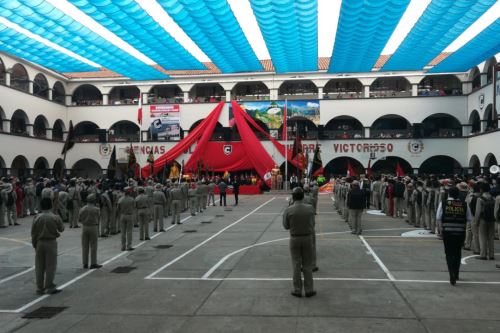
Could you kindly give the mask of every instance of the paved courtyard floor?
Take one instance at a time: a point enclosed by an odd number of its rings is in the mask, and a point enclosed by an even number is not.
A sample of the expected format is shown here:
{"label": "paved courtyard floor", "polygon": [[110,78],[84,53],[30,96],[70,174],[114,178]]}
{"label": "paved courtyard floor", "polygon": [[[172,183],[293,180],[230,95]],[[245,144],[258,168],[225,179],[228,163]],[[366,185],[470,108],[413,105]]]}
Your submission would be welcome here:
{"label": "paved courtyard floor", "polygon": [[[455,287],[449,284],[442,241],[408,226],[403,220],[377,215],[373,212],[363,214],[363,235],[351,235],[348,227],[334,210],[330,196],[320,195],[316,225],[319,272],[314,273],[317,296],[310,298],[291,297],[291,263],[288,246],[288,234],[282,227],[282,212],[287,206],[286,196],[241,196],[240,205],[228,207],[211,207],[194,218],[183,212],[184,225],[172,226],[167,220],[167,233],[153,233],[152,241],[142,242],[138,241],[138,229],[134,229],[135,252],[120,252],[120,235],[99,240],[98,260],[105,266],[97,270],[83,270],[81,262],[80,229],[66,229],[59,241],[58,269],[55,281],[64,292],[52,296],[35,294],[34,277],[34,252],[30,243],[31,218],[21,219],[21,226],[0,229],[0,332],[275,332],[500,332],[500,270],[494,266],[500,261],[480,261],[470,257],[472,253],[464,251],[461,279]],[[51,319],[22,319],[23,315],[42,306],[68,307]],[[121,266],[134,267],[129,273],[113,273],[114,269]],[[496,241],[497,258],[500,259],[500,243]]]}

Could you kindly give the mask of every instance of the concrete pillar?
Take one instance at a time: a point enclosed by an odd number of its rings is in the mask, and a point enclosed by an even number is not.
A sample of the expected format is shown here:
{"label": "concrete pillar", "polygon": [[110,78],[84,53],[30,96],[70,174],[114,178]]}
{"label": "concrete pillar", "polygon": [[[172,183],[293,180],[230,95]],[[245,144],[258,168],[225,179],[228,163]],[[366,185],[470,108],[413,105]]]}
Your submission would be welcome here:
{"label": "concrete pillar", "polygon": [[183,91],[183,101],[184,103],[188,103],[189,101],[189,91]]}
{"label": "concrete pillar", "polygon": [[52,128],[46,128],[46,137],[47,139],[52,140],[53,130]]}
{"label": "concrete pillar", "polygon": [[26,124],[26,132],[31,138],[33,135],[33,124]]}
{"label": "concrete pillar", "polygon": [[53,91],[54,90],[50,89],[48,91],[48,99],[51,100],[53,99]]}
{"label": "concrete pillar", "polygon": [[67,130],[66,132],[65,130],[63,133],[63,141],[66,141],[68,134]]}
{"label": "concrete pillar", "polygon": [[487,83],[487,73],[481,73],[480,76],[480,81],[481,87],[485,86]]}
{"label": "concrete pillar", "polygon": [[231,100],[231,90],[226,90],[225,93],[226,96],[225,97],[226,102],[230,102]]}
{"label": "concrete pillar", "polygon": [[103,99],[102,98],[103,105],[108,105],[109,103],[109,96],[108,94],[104,94],[102,95]]}
{"label": "concrete pillar", "polygon": [[33,94],[34,92],[34,86],[33,81],[29,81],[28,85],[29,89],[28,90],[30,94]]}
{"label": "concrete pillar", "polygon": [[364,138],[370,138],[370,127],[364,127]]}
{"label": "concrete pillar", "polygon": [[148,93],[141,93],[142,103],[143,104],[147,104],[149,103],[148,98]]}
{"label": "concrete pillar", "polygon": [[278,90],[277,88],[275,89],[270,89],[270,100],[278,100]]}
{"label": "concrete pillar", "polygon": [[2,120],[3,124],[3,131],[6,133],[10,133],[10,128],[11,120],[9,119],[4,119]]}
{"label": "concrete pillar", "polygon": [[321,99],[319,100],[323,99],[323,87],[318,87],[318,99]]}
{"label": "concrete pillar", "polygon": [[368,85],[364,85],[363,88],[363,98],[369,98],[370,96],[370,86]]}
{"label": "concrete pillar", "polygon": [[11,84],[11,73],[7,72],[5,72],[5,82],[6,86],[10,86]]}
{"label": "concrete pillar", "polygon": [[462,82],[462,92],[464,95],[467,94],[471,93],[472,89],[472,82]]}
{"label": "concrete pillar", "polygon": [[471,124],[462,124],[462,136],[464,136],[465,137],[470,135],[471,134],[472,126]]}
{"label": "concrete pillar", "polygon": [[65,98],[65,102],[66,106],[68,106],[72,105],[72,96],[70,95],[66,95]]}
{"label": "concrete pillar", "polygon": [[485,132],[486,130],[487,124],[487,120],[481,120],[481,133]]}
{"label": "concrete pillar", "polygon": [[418,96],[418,84],[412,84],[412,95],[410,96]]}

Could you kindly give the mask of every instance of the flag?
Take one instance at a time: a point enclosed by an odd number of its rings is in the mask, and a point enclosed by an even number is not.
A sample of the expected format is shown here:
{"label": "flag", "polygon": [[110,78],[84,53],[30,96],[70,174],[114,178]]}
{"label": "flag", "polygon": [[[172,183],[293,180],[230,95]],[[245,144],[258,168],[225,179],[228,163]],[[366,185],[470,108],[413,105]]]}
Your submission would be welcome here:
{"label": "flag", "polygon": [[319,170],[322,170],[322,162],[320,153],[320,149],[318,144],[316,144],[316,148],[314,154],[312,165],[312,169],[311,172],[312,176],[316,176],[318,174]]}
{"label": "flag", "polygon": [[135,165],[137,161],[132,144],[130,144],[130,147],[128,153],[128,164],[127,162],[128,169],[130,169],[135,166]]}
{"label": "flag", "polygon": [[72,121],[70,119],[69,128],[69,129],[65,143],[62,152],[60,153],[64,155],[74,146],[75,142],[75,135]]}
{"label": "flag", "polygon": [[154,174],[154,165],[155,161],[153,153],[153,147],[151,147],[151,150],[148,156],[147,161],[147,162],[150,166],[150,175],[153,176]]}
{"label": "flag", "polygon": [[299,154],[302,154],[302,145],[300,137],[297,130],[295,139],[293,144],[292,151],[292,157],[291,155],[292,160],[296,158]]}
{"label": "flag", "polygon": [[114,178],[117,167],[116,150],[116,146],[113,146],[112,154],[111,154],[107,169],[108,169],[108,177],[109,179],[113,179]]}
{"label": "flag", "polygon": [[372,176],[371,164],[371,160],[370,158],[368,165],[367,172],[367,176],[368,178]]}
{"label": "flag", "polygon": [[284,104],[283,111],[283,121],[282,136],[282,140],[287,140],[287,101],[286,99]]}
{"label": "flag", "polygon": [[142,97],[140,93],[139,99],[138,114],[137,113],[138,122],[141,126],[142,124],[142,117],[143,119],[142,110]]}
{"label": "flag", "polygon": [[399,162],[396,165],[396,174],[398,177],[402,177],[405,176],[405,172],[404,171],[400,165]]}
{"label": "flag", "polygon": [[357,174],[356,172],[350,163],[350,162],[348,159],[347,166],[347,176],[352,177],[356,176]]}

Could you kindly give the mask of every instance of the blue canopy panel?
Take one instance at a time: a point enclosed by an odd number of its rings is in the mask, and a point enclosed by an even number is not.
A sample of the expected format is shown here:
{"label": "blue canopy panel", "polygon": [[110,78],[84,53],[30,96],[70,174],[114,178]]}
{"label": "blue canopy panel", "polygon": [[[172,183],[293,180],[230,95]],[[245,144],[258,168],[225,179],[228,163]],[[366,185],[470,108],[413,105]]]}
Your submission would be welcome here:
{"label": "blue canopy panel", "polygon": [[318,67],[318,7],[317,0],[251,0],[250,2],[264,39],[272,59],[273,64],[277,73],[311,71],[316,71]]}
{"label": "blue canopy panel", "polygon": [[381,70],[420,70],[426,66],[494,4],[497,0],[433,0],[419,19],[413,28],[396,51],[391,57]]}
{"label": "blue canopy panel", "polygon": [[374,66],[381,53],[388,41],[409,4],[410,0],[343,0],[342,3],[332,57],[328,72],[333,73],[358,72],[370,72]]}
{"label": "blue canopy panel", "polygon": [[67,0],[79,9],[132,46],[164,68],[168,70],[197,69],[196,70],[206,69],[205,66],[196,59],[152,18],[141,6],[134,1],[127,1],[91,0]]}
{"label": "blue canopy panel", "polygon": [[99,69],[65,54],[57,50],[51,48],[46,45],[0,23],[0,50],[24,59],[31,62],[59,72],[83,72],[98,71]]}
{"label": "blue canopy panel", "polygon": [[243,32],[229,5],[226,0],[158,0],[158,2],[170,16],[212,61],[222,72],[226,73],[259,71],[263,69],[253,50]]}
{"label": "blue canopy panel", "polygon": [[458,50],[446,58],[427,72],[431,73],[456,72],[464,72],[493,56],[500,52],[500,19],[498,19]]}
{"label": "blue canopy panel", "polygon": [[54,7],[49,3],[42,0],[11,0],[0,2],[0,15],[28,30],[79,55],[97,63],[111,70],[134,80],[167,79],[168,76],[141,61],[122,50]]}

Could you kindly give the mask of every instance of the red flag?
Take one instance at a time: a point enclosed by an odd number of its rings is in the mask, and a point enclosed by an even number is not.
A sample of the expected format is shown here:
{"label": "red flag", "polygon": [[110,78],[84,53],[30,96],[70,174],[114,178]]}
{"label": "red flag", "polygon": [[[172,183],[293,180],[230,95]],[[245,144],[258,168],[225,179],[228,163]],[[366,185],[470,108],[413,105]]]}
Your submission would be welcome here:
{"label": "red flag", "polygon": [[371,164],[371,160],[370,158],[368,165],[367,172],[367,176],[368,178],[372,176]]}
{"label": "red flag", "polygon": [[355,171],[350,163],[350,162],[348,159],[347,166],[347,176],[352,177],[357,176],[357,175],[356,171]]}
{"label": "red flag", "polygon": [[405,176],[405,172],[404,171],[400,165],[399,162],[398,162],[396,166],[396,174],[398,177],[402,177]]}
{"label": "red flag", "polygon": [[142,110],[142,96],[140,96],[139,99],[138,116],[137,114],[138,120],[138,122],[141,126],[142,124],[142,117],[143,119]]}
{"label": "red flag", "polygon": [[282,140],[287,140],[287,103],[286,99],[284,104],[283,111],[283,121],[282,136]]}

